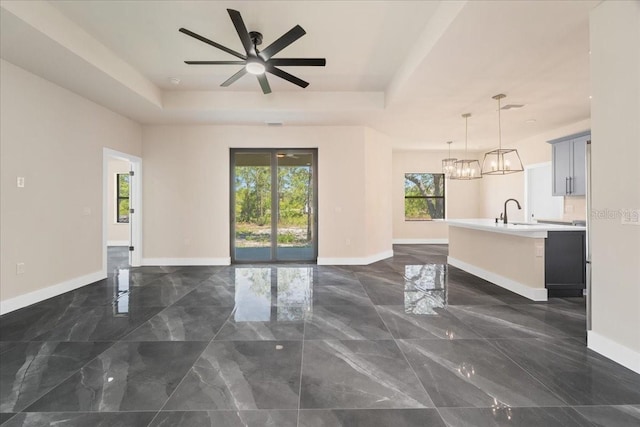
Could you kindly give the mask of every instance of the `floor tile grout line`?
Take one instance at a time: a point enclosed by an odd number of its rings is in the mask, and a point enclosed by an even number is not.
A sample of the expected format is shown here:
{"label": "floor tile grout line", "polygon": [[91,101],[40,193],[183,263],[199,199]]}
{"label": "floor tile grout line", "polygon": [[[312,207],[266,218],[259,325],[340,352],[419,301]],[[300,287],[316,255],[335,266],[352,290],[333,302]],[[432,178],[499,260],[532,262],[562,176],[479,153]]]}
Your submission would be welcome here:
{"label": "floor tile grout line", "polygon": [[532,378],[541,385],[553,396],[557,398],[561,402],[565,403],[566,406],[570,406],[569,402],[568,402],[557,394],[552,390],[543,382],[536,376],[531,372],[521,365],[515,360],[512,358],[505,352],[491,342],[489,338],[484,338],[488,345],[489,345],[496,350],[522,370],[530,377]]}
{"label": "floor tile grout line", "polygon": [[301,404],[302,394],[302,382],[304,363],[304,346],[305,342],[306,322],[306,316],[303,323],[302,343],[301,348],[300,376],[299,379],[300,382],[299,387],[299,393],[298,406],[296,423],[296,427],[299,427],[300,419]]}
{"label": "floor tile grout line", "polygon": [[160,408],[157,413],[147,426],[152,424],[155,419],[156,419],[166,406],[172,397],[177,391],[186,378],[205,352],[214,341],[224,326],[228,321],[235,310],[235,306],[214,336],[210,339],[198,356],[195,358],[193,363],[190,368],[187,369],[184,375],[178,383],[174,389]]}
{"label": "floor tile grout line", "polygon": [[[395,338],[393,340],[403,357],[403,358],[409,367],[421,388],[423,389],[425,393],[429,398],[435,409],[436,407],[435,402],[434,402],[432,397],[429,393],[417,374],[414,368],[409,361],[404,351]],[[438,415],[440,416],[439,412]]]}
{"label": "floor tile grout line", "polygon": [[[25,409],[29,407],[34,404],[46,395],[62,384],[67,380],[77,373],[78,373],[88,365],[115,346],[119,341],[115,340],[113,341],[99,341],[102,342],[111,342],[111,345],[105,348],[105,350],[99,353],[93,358],[88,361],[79,368],[80,369],[75,370],[69,375],[60,381],[43,393],[33,400],[21,410],[16,413],[23,413]],[[42,341],[38,343],[56,342],[61,343],[68,341]],[[89,343],[92,341],[79,341]]]}

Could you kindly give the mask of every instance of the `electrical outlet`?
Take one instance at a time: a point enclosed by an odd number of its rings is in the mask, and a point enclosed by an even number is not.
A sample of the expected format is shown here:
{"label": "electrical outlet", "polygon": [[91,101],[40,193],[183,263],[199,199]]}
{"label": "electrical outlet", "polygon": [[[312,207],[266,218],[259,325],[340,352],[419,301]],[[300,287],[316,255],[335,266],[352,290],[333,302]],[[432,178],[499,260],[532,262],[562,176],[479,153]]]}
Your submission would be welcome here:
{"label": "electrical outlet", "polygon": [[20,177],[17,177],[17,187],[20,188],[24,188],[25,186],[25,179],[26,178],[18,176]]}
{"label": "electrical outlet", "polygon": [[536,246],[535,249],[535,256],[538,257],[543,257],[544,255],[544,247],[542,246]]}
{"label": "electrical outlet", "polygon": [[85,216],[90,216],[92,211],[90,207],[84,207],[82,211],[82,215]]}
{"label": "electrical outlet", "polygon": [[19,275],[24,274],[26,270],[25,267],[25,263],[23,262],[18,262],[16,265],[16,274]]}
{"label": "electrical outlet", "polygon": [[351,240],[352,239],[349,238],[345,239],[345,244],[348,246],[352,245],[351,244]]}

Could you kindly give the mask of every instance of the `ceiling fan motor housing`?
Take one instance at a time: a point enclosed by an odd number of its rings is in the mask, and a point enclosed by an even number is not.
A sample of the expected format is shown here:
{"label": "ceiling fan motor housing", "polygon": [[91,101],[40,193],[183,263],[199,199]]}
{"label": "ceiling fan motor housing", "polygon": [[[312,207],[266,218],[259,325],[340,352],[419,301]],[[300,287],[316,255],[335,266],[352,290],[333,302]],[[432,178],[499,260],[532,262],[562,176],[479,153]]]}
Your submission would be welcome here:
{"label": "ceiling fan motor housing", "polygon": [[250,33],[249,31],[249,36],[254,46],[258,46],[262,44],[263,37],[261,33],[260,32],[252,31]]}

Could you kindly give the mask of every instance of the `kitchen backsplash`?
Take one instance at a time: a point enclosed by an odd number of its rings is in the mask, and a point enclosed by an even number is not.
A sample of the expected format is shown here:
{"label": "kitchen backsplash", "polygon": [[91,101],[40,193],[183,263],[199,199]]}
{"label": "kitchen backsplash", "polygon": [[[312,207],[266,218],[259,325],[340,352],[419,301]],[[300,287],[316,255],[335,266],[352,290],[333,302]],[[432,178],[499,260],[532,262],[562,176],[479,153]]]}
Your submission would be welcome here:
{"label": "kitchen backsplash", "polygon": [[564,197],[564,212],[563,219],[568,221],[579,220],[586,220],[586,197],[574,196],[576,197]]}

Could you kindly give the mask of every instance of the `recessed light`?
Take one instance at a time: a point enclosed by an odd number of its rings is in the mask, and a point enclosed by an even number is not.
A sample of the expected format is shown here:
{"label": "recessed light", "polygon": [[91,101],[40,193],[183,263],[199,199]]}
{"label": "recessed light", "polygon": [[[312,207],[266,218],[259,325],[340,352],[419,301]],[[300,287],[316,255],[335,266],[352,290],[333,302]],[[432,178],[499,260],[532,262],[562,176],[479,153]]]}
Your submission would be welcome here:
{"label": "recessed light", "polygon": [[524,121],[526,122],[524,123],[529,124],[535,124],[537,122],[536,119],[528,119]]}
{"label": "recessed light", "polygon": [[265,121],[265,123],[267,126],[271,126],[276,127],[281,126],[284,124],[281,122],[273,122]]}
{"label": "recessed light", "polygon": [[179,85],[181,82],[181,80],[179,78],[175,77],[169,77],[168,79],[171,84],[175,85]]}

